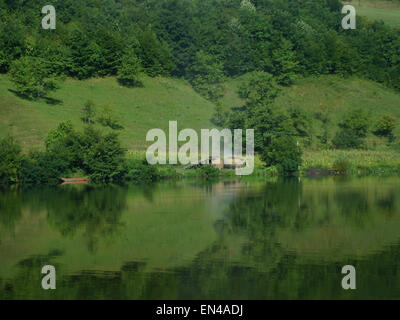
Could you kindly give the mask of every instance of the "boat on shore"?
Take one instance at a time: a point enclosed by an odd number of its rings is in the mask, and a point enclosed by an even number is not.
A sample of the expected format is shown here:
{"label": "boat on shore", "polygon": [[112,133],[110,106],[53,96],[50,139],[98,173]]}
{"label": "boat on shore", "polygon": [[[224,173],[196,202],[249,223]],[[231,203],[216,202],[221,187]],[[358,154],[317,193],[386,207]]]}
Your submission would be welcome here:
{"label": "boat on shore", "polygon": [[63,183],[62,184],[62,185],[71,184],[84,184],[88,183],[88,177],[83,177],[81,178],[60,178]]}

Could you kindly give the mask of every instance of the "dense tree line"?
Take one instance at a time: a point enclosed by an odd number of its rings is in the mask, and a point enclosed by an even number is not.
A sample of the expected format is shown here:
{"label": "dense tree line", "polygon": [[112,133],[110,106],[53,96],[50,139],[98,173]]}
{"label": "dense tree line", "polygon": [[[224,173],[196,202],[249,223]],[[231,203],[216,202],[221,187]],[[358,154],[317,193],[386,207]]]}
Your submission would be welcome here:
{"label": "dense tree line", "polygon": [[[127,69],[139,70],[138,61],[146,74],[153,76],[161,75],[185,77],[207,96],[213,98],[218,94],[218,84],[224,76],[235,76],[254,71],[263,71],[273,74],[280,84],[289,85],[297,75],[324,74],[361,75],[400,90],[400,32],[377,22],[370,22],[358,17],[356,30],[343,30],[341,26],[341,3],[337,0],[201,0],[90,0],[86,1],[68,0],[52,0],[57,12],[57,30],[45,30],[41,29],[41,9],[47,2],[40,0],[0,0],[0,72],[9,72],[15,61],[27,56],[44,59],[49,72],[83,79],[95,76],[122,75],[122,81],[126,80]],[[204,87],[209,81],[212,90]],[[214,68],[204,68],[205,63]],[[135,83],[135,79],[127,79],[131,83]]]}
{"label": "dense tree line", "polygon": [[50,131],[47,136],[45,142],[45,151],[34,151],[27,154],[22,154],[20,145],[11,137],[0,138],[0,184],[9,184],[20,183],[26,185],[51,184],[58,184],[61,177],[67,177],[79,175],[89,176],[93,182],[116,182],[133,181],[142,183],[154,181],[160,178],[156,168],[147,164],[146,160],[126,159],[125,150],[121,145],[117,133],[113,132],[104,132],[96,129],[90,125],[86,126],[82,132],[77,131],[69,121],[60,123],[58,127]]}

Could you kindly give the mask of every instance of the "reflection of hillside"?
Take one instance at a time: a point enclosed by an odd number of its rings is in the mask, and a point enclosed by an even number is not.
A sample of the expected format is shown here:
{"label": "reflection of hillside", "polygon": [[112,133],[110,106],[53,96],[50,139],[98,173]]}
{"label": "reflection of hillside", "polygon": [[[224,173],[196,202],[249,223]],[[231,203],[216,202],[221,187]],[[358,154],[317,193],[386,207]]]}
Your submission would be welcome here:
{"label": "reflection of hillside", "polygon": [[320,182],[308,181],[304,184],[293,181],[274,183],[268,183],[263,191],[255,195],[244,194],[233,202],[226,212],[225,219],[232,227],[234,233],[247,235],[249,243],[243,248],[244,252],[250,253],[247,261],[256,261],[258,256],[263,260],[270,258],[268,250],[273,250],[273,245],[278,246],[287,253],[295,254],[306,261],[310,259],[332,261],[352,256],[362,257],[383,250],[400,239],[400,200],[394,195],[399,194],[400,186],[393,185],[392,180],[385,180],[378,184],[373,180],[367,179],[337,183],[330,179]]}
{"label": "reflection of hillside", "polygon": [[15,229],[14,237],[1,236],[0,252],[3,257],[0,267],[1,274],[9,273],[14,264],[28,254],[43,254],[54,248],[62,249],[64,255],[57,258],[58,262],[66,265],[72,273],[83,269],[90,270],[118,270],[125,261],[146,261],[150,268],[166,268],[185,264],[212,242],[215,237],[212,217],[209,213],[206,203],[207,191],[195,192],[190,188],[165,186],[159,185],[153,190],[148,189],[113,187],[89,189],[85,187],[67,189],[61,188],[34,193],[31,197],[25,198],[27,208],[30,201],[35,204],[23,213]]}
{"label": "reflection of hillside", "polygon": [[[40,265],[49,263],[57,266],[60,287],[52,298],[129,299],[202,299],[349,298],[339,286],[341,277],[339,266],[350,263],[363,270],[357,276],[365,288],[352,293],[352,297],[393,297],[400,288],[400,256],[399,252],[400,206],[398,179],[360,179],[352,181],[336,181],[330,178],[325,180],[291,180],[271,182],[263,181],[201,184],[185,182],[163,183],[145,188],[125,187],[54,189],[17,193],[5,200],[19,203],[15,218],[7,220],[13,232],[0,233],[0,298],[46,298],[50,297],[36,283],[41,275],[35,271]],[[89,246],[91,239],[96,246]],[[385,282],[393,285],[388,289]]]}

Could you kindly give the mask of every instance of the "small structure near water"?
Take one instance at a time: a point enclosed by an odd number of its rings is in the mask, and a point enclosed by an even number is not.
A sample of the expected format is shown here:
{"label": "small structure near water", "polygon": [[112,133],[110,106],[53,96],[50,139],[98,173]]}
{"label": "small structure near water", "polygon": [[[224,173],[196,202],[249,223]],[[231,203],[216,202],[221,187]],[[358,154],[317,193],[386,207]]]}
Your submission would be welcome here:
{"label": "small structure near water", "polygon": [[185,167],[185,171],[187,169],[194,169],[199,168],[205,165],[210,165],[221,170],[224,169],[232,169],[241,168],[245,166],[246,162],[244,159],[238,158],[231,158],[223,160],[219,158],[215,158],[209,157],[210,158],[201,161],[197,164],[191,164]]}

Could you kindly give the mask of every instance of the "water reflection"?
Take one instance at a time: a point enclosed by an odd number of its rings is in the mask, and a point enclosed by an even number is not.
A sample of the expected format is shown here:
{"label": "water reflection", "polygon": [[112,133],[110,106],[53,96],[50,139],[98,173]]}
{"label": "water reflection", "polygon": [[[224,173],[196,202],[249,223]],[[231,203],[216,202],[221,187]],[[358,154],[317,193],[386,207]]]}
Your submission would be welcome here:
{"label": "water reflection", "polygon": [[[369,178],[348,180],[326,179],[301,181],[297,179],[270,181],[245,180],[220,181],[204,184],[194,181],[169,182],[143,188],[131,186],[109,186],[105,187],[73,186],[51,189],[3,192],[0,199],[0,299],[34,298],[40,299],[296,299],[399,298],[400,284],[399,264],[400,260],[400,245],[399,178]],[[50,292],[42,290],[40,268],[47,263],[57,267],[57,290]],[[341,266],[352,263],[357,269],[357,291],[346,291],[341,288]]]}

